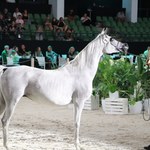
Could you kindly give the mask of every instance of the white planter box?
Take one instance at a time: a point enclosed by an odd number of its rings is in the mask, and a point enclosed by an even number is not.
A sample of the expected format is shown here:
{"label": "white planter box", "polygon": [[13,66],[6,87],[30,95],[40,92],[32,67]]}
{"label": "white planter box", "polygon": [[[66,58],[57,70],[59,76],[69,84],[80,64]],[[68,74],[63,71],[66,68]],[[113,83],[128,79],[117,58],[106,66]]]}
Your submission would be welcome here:
{"label": "white planter box", "polygon": [[115,98],[117,99],[105,98],[107,99],[103,100],[103,106],[102,106],[105,113],[108,114],[128,114],[128,99],[126,98]]}
{"label": "white planter box", "polygon": [[99,95],[93,96],[93,95],[89,98],[91,99],[86,100],[85,104],[84,105],[84,109],[87,110],[95,110],[99,109]]}
{"label": "white planter box", "polygon": [[140,114],[142,111],[142,101],[139,101],[137,102],[133,105],[129,105],[129,110],[131,114]]}

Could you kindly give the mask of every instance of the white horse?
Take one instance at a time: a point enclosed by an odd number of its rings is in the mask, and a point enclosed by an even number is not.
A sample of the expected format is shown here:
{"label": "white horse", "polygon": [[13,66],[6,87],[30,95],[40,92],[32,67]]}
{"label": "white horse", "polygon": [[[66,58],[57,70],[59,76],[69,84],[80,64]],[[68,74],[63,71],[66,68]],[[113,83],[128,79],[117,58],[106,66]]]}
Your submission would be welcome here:
{"label": "white horse", "polygon": [[44,70],[26,66],[21,66],[6,68],[2,67],[1,71],[0,90],[0,114],[4,113],[2,118],[3,138],[3,143],[4,147],[8,150],[7,140],[8,136],[8,128],[10,121],[12,115],[17,104],[21,98],[21,97],[25,96],[32,100],[36,101],[40,99],[43,101],[50,101],[58,105],[64,105],[69,104],[73,99],[74,107],[74,114],[75,136],[75,143],[76,149],[80,149],[79,142],[79,131],[81,115],[84,105],[85,101],[91,96],[92,90],[92,82],[97,70],[99,61],[101,56],[105,53],[114,53],[128,49],[128,45],[126,43],[122,43],[112,38],[106,34],[106,30],[104,28],[101,33],[82,50],[76,57],[76,58],[64,66],[58,69],[54,70]]}

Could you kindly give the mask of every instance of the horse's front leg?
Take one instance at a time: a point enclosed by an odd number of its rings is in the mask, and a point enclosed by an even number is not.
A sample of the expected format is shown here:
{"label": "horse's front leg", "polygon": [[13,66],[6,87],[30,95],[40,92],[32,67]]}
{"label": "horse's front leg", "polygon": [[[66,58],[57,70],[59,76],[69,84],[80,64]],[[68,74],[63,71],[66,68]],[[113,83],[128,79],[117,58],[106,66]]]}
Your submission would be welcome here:
{"label": "horse's front leg", "polygon": [[79,150],[80,149],[79,136],[80,123],[82,111],[84,106],[84,101],[82,100],[77,99],[75,100],[74,101],[74,118],[75,132],[75,142],[76,150]]}

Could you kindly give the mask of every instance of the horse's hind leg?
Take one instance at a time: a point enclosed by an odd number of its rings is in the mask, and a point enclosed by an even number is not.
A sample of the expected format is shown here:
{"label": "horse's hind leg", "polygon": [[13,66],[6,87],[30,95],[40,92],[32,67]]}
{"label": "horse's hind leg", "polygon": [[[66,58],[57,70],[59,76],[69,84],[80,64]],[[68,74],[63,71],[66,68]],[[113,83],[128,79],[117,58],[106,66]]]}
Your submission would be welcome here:
{"label": "horse's hind leg", "polygon": [[5,108],[5,102],[1,92],[0,90],[0,115],[4,112]]}
{"label": "horse's hind leg", "polygon": [[6,102],[6,106],[4,114],[1,121],[2,121],[3,135],[3,143],[4,147],[8,150],[7,140],[8,138],[8,128],[10,121],[11,118],[16,106],[18,102],[21,98],[21,97],[17,98],[14,99],[13,97],[10,101],[4,101]]}

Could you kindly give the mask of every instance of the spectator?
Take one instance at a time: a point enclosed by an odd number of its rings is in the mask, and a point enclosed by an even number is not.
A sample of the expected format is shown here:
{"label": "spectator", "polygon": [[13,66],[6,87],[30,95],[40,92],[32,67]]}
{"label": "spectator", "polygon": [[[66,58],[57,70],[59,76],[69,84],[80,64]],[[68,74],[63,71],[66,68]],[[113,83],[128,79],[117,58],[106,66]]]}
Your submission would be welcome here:
{"label": "spectator", "polygon": [[11,17],[11,13],[9,13],[7,8],[4,8],[3,15],[3,19],[5,27],[7,26],[9,29],[9,25],[10,25],[12,21]]}
{"label": "spectator", "polygon": [[55,34],[55,40],[60,41],[64,41],[64,32],[59,28],[57,28]]}
{"label": "spectator", "polygon": [[69,21],[74,21],[76,17],[75,13],[73,9],[71,9],[70,8],[69,13],[67,17]]}
{"label": "spectator", "polygon": [[15,39],[16,35],[16,26],[15,21],[12,21],[11,25],[9,27],[9,31],[11,37],[12,35]]}
{"label": "spectator", "polygon": [[13,46],[13,48],[12,49],[16,51],[16,52],[15,56],[16,54],[19,58],[20,57],[19,50],[17,46]]}
{"label": "spectator", "polygon": [[61,30],[65,32],[66,31],[68,27],[64,21],[63,17],[60,17],[57,25],[58,25],[58,26]]}
{"label": "spectator", "polygon": [[44,34],[42,26],[38,26],[35,34],[35,39],[38,40],[43,40],[44,38]]}
{"label": "spectator", "polygon": [[23,28],[21,24],[18,24],[16,28],[16,33],[17,39],[22,39],[23,37],[23,31],[25,30],[24,27]]}
{"label": "spectator", "polygon": [[54,31],[56,31],[57,27],[58,29],[57,23],[58,25],[58,21],[54,16],[52,19],[52,26]]}
{"label": "spectator", "polygon": [[14,13],[13,14],[13,18],[16,20],[19,15],[23,16],[22,15],[22,14],[19,10],[19,8],[16,8]]}
{"label": "spectator", "polygon": [[126,17],[124,11],[120,11],[117,13],[116,20],[119,22],[125,22],[126,21]]}
{"label": "spectator", "polygon": [[13,64],[19,64],[19,60],[20,58],[15,50],[12,50],[11,55],[12,60],[13,58]]}
{"label": "spectator", "polygon": [[7,57],[9,57],[10,56],[9,45],[5,45],[4,48],[4,49],[1,54],[2,58],[2,60],[3,64],[7,64]]}
{"label": "spectator", "polygon": [[49,68],[51,69],[52,68],[56,68],[57,66],[57,58],[58,54],[51,49],[53,48],[49,45],[46,52],[46,58],[49,63]]}
{"label": "spectator", "polygon": [[49,29],[51,32],[53,29],[53,28],[52,24],[50,20],[50,16],[48,15],[44,23],[44,25],[45,29]]}
{"label": "spectator", "polygon": [[6,25],[2,14],[0,12],[0,26],[2,30],[5,26]]}
{"label": "spectator", "polygon": [[8,26],[4,26],[3,31],[2,29],[3,33],[2,32],[3,39],[7,40],[10,39],[9,34],[9,30]]}
{"label": "spectator", "polygon": [[82,25],[89,26],[91,25],[91,18],[86,14],[88,13],[84,13],[84,14],[81,18]]}
{"label": "spectator", "polygon": [[70,29],[68,28],[65,33],[65,40],[68,41],[73,41],[74,40],[73,35],[73,29]]}
{"label": "spectator", "polygon": [[24,27],[24,20],[22,19],[22,15],[18,15],[18,16],[15,22],[16,22],[16,25],[21,25],[21,27]]}
{"label": "spectator", "polygon": [[22,19],[23,19],[25,24],[28,23],[29,23],[29,15],[27,9],[25,9],[22,14]]}
{"label": "spectator", "polygon": [[142,58],[144,62],[144,64],[148,64],[150,59],[150,55],[149,57],[150,53],[150,47],[148,45],[147,50],[146,49],[142,55]]}
{"label": "spectator", "polygon": [[7,16],[9,17],[5,20],[6,25],[9,27],[11,24],[13,20],[11,16]]}
{"label": "spectator", "polygon": [[19,52],[20,55],[24,58],[32,57],[31,56],[31,52],[26,50],[26,46],[23,44],[22,43],[21,48]]}
{"label": "spectator", "polygon": [[79,52],[74,49],[76,48],[72,46],[69,48],[68,55],[69,61],[73,60],[78,53]]}
{"label": "spectator", "polygon": [[41,47],[37,47],[37,48],[35,52],[35,57],[43,57],[43,53],[42,52]]}
{"label": "spectator", "polygon": [[4,19],[7,20],[8,20],[9,17],[11,17],[11,13],[9,12],[7,8],[4,8],[3,15]]}

